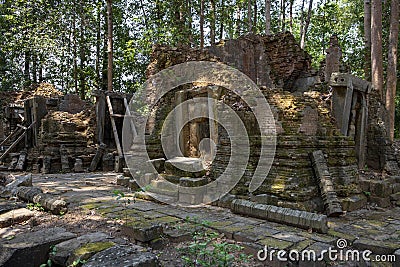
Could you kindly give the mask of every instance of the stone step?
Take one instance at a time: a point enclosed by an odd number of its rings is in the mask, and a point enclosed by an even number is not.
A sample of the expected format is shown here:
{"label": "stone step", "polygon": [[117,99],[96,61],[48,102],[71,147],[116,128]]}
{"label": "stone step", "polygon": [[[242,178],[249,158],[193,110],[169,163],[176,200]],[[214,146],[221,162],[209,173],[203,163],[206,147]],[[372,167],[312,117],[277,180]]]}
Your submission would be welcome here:
{"label": "stone step", "polygon": [[203,168],[203,164],[201,159],[197,158],[179,157],[175,157],[175,158],[165,161],[165,166],[164,164],[166,174],[182,176],[183,177],[200,177],[204,175],[205,174],[205,170]]}

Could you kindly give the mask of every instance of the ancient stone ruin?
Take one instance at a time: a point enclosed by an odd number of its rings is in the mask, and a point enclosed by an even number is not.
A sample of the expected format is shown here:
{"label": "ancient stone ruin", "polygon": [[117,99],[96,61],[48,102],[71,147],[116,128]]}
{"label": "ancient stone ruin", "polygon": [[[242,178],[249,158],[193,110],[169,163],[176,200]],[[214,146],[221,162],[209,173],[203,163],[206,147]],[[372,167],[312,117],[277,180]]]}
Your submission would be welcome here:
{"label": "ancient stone ruin", "polygon": [[[166,243],[184,243],[191,239],[191,231],[198,237],[199,230],[215,232],[218,239],[227,243],[239,242],[249,254],[255,255],[264,248],[283,249],[328,249],[338,240],[348,240],[351,247],[360,250],[370,249],[375,254],[392,254],[399,259],[399,215],[395,214],[400,204],[399,157],[387,135],[387,111],[370,83],[346,72],[341,62],[341,51],[335,35],[331,39],[326,58],[319,71],[311,68],[311,57],[301,49],[290,32],[271,36],[249,35],[225,41],[204,49],[155,45],[147,71],[148,77],[177,64],[194,61],[222,62],[245,73],[261,92],[260,97],[268,102],[272,115],[268,116],[276,133],[275,153],[266,155],[273,163],[257,190],[250,192],[249,187],[261,158],[261,146],[264,137],[251,106],[230,89],[207,82],[193,82],[178,86],[163,96],[149,112],[149,120],[145,122],[144,150],[135,143],[139,114],[130,107],[136,104],[136,95],[105,91],[92,91],[92,101],[83,101],[75,94],[63,94],[49,84],[40,84],[31,91],[0,93],[0,171],[15,172],[19,174],[0,173],[0,230],[9,229],[0,241],[0,266],[19,266],[30,261],[35,267],[49,260],[58,266],[70,266],[86,262],[84,266],[109,266],[129,262],[136,266],[157,266]],[[229,164],[234,144],[227,130],[220,123],[219,108],[229,106],[243,123],[247,136],[238,138],[249,150],[240,181],[213,202],[200,194],[188,194],[188,188],[197,190],[218,180]],[[49,221],[60,223],[67,212],[79,229],[78,235],[69,228],[38,226],[47,222],[36,220],[38,210],[52,214]],[[142,172],[129,166],[130,157],[155,167],[152,171]],[[162,146],[162,135],[166,132],[178,146],[170,155]],[[21,222],[26,231],[13,237],[11,227]],[[149,104],[155,99],[156,91],[144,91]],[[159,195],[165,197],[171,205],[160,203]],[[200,202],[211,204],[190,208],[186,207]],[[133,138],[123,138],[127,128]],[[174,127],[169,127],[168,120],[174,121]],[[146,180],[146,187],[138,182]],[[297,260],[292,266],[302,265]]]}
{"label": "ancient stone ruin", "polygon": [[[264,182],[255,192],[249,193],[248,187],[260,156],[260,134],[256,119],[249,106],[230,90],[210,84],[186,84],[174,89],[158,102],[148,123],[146,140],[147,152],[153,164],[166,183],[153,179],[153,191],[171,182],[189,187],[203,185],[215,180],[225,170],[230,158],[231,144],[226,131],[217,123],[218,119],[213,113],[213,106],[196,102],[199,97],[207,97],[216,100],[214,105],[225,104],[234,109],[245,125],[250,141],[250,156],[244,175],[230,193],[228,199],[241,198],[264,204],[315,212],[325,212],[329,215],[339,215],[344,210],[350,211],[363,207],[368,200],[387,207],[399,189],[397,175],[399,170],[396,156],[387,136],[386,126],[387,114],[370,83],[346,73],[341,73],[341,53],[336,37],[332,37],[322,71],[312,70],[310,56],[300,48],[291,33],[282,33],[272,36],[247,35],[234,40],[228,40],[204,49],[181,47],[175,48],[157,45],[153,49],[151,62],[146,72],[150,76],[170,66],[189,61],[207,61],[222,62],[241,70],[258,85],[273,113],[277,133],[276,150],[272,166]],[[33,93],[15,93],[3,98],[5,102],[0,127],[3,169],[47,173],[93,171],[97,170],[122,172],[125,165],[122,144],[122,127],[127,114],[130,96],[118,93],[98,91],[94,92],[95,106],[72,94],[62,95],[48,84],[43,84]],[[203,116],[183,125],[178,139],[183,158],[167,158],[161,146],[160,133],[166,118],[173,108],[188,99],[194,103],[174,119],[178,121],[194,110]],[[379,179],[367,179],[360,171],[367,167],[385,172]],[[178,170],[177,164],[183,166],[203,166],[202,171],[190,172]],[[129,178],[135,170],[124,169]],[[130,119],[131,129],[135,129],[135,121]],[[149,179],[156,178],[155,174],[147,173]],[[202,141],[209,139],[213,140],[216,145]],[[130,183],[132,188],[138,187],[134,180]]]}
{"label": "ancient stone ruin", "polygon": [[[390,196],[398,192],[398,165],[385,129],[386,115],[382,104],[374,93],[370,83],[346,73],[339,73],[341,52],[336,40],[333,36],[322,74],[311,68],[311,58],[301,50],[290,33],[284,33],[271,36],[247,35],[235,40],[229,40],[205,49],[196,49],[184,47],[174,48],[162,46],[154,47],[151,63],[148,68],[148,75],[154,74],[161,70],[179,63],[196,60],[204,60],[222,62],[235,67],[250,77],[260,88],[273,111],[277,132],[277,147],[272,167],[265,181],[257,191],[250,194],[248,188],[253,173],[259,159],[260,144],[256,121],[248,106],[236,95],[224,88],[219,88],[211,84],[188,84],[175,89],[160,100],[148,125],[147,149],[151,160],[165,163],[165,171],[161,178],[177,184],[187,183],[187,176],[192,176],[192,183],[204,184],[217,178],[225,169],[229,161],[230,153],[229,137],[224,129],[206,119],[197,119],[189,122],[180,133],[180,147],[189,164],[193,164],[193,160],[198,159],[204,162],[203,158],[213,153],[211,146],[203,152],[199,142],[206,137],[218,140],[215,151],[216,155],[202,180],[198,182],[196,176],[174,170],[163,152],[159,135],[165,118],[174,107],[186,100],[195,101],[196,97],[210,97],[233,108],[245,124],[249,136],[251,149],[250,157],[245,173],[240,181],[230,193],[233,198],[244,198],[259,203],[309,211],[326,211],[328,215],[337,216],[344,210],[349,211],[363,207],[367,201],[366,192],[371,192],[367,199],[383,206],[390,205]],[[377,181],[366,179],[358,172],[366,168],[385,171],[384,178]],[[205,118],[211,114],[213,108],[196,105],[196,112],[202,112]],[[376,182],[384,188],[385,195],[374,187]],[[181,113],[192,112],[190,106]]]}

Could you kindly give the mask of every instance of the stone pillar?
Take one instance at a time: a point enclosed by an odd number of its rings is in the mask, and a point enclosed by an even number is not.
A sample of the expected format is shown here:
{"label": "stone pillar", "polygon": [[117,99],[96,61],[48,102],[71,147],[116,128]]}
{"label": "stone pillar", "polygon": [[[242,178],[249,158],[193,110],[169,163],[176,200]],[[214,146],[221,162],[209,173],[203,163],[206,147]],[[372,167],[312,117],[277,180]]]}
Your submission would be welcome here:
{"label": "stone pillar", "polygon": [[338,40],[336,35],[332,35],[330,39],[330,46],[326,51],[326,56],[325,77],[325,81],[329,82],[332,73],[335,72],[339,72],[340,66],[340,61],[342,56],[342,52],[340,46],[339,48]]}
{"label": "stone pillar", "polygon": [[[217,100],[219,92],[219,88],[212,86],[214,87],[210,87],[210,89],[208,92],[208,115],[209,119],[210,141],[210,150],[211,158],[215,158],[214,157],[216,153],[216,146],[218,142],[218,128],[217,107]],[[213,142],[214,144],[211,143]]]}
{"label": "stone pillar", "polygon": [[178,91],[175,95],[175,106],[176,110],[175,129],[175,133],[173,133],[174,137],[174,143],[176,146],[176,151],[174,154],[177,156],[183,156],[182,153],[184,153],[185,147],[184,137],[182,132],[183,130],[182,123],[184,119],[187,114],[187,110],[184,110],[183,106],[184,105],[180,106],[179,105],[186,100],[186,93],[183,89],[182,91]]}

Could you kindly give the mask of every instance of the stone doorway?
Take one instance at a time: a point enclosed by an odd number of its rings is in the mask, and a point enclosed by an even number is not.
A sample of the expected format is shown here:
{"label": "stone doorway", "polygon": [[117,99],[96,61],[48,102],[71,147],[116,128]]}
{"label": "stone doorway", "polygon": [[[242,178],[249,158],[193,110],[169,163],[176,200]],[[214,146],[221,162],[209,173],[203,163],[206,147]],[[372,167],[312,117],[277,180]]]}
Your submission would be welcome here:
{"label": "stone doorway", "polygon": [[177,156],[182,156],[192,158],[200,158],[205,166],[209,166],[214,158],[218,136],[217,128],[218,127],[215,109],[216,105],[215,101],[212,97],[213,90],[213,86],[205,86],[201,87],[195,87],[190,90],[182,90],[175,93],[175,107],[177,107],[175,114],[175,125],[178,147]]}

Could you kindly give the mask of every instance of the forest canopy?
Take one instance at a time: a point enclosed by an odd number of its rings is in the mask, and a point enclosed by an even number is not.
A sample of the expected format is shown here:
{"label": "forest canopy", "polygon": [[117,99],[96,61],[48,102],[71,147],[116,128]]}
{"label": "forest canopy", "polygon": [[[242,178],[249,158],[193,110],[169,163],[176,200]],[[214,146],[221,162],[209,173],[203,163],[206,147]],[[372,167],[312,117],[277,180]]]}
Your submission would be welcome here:
{"label": "forest canopy", "polygon": [[[324,56],[331,34],[337,34],[342,48],[345,62],[355,74],[363,75],[363,1],[293,0],[266,1],[254,0],[175,0],[171,1],[151,0],[113,0],[112,4],[113,40],[113,89],[119,91],[134,91],[145,79],[145,69],[148,63],[152,45],[159,43],[175,46],[179,44],[187,44],[192,46],[209,45],[224,39],[234,38],[247,33],[265,34],[266,28],[266,4],[270,4],[270,34],[289,30],[300,42],[305,26],[308,22],[304,48],[313,58],[313,63],[316,68]],[[70,1],[48,0],[2,0],[0,6],[0,41],[0,90],[15,90],[39,81],[54,83],[61,90],[67,92],[76,92],[85,97],[92,89],[100,89],[105,86],[107,63],[107,1],[76,0]],[[385,4],[385,13],[388,8]]]}

